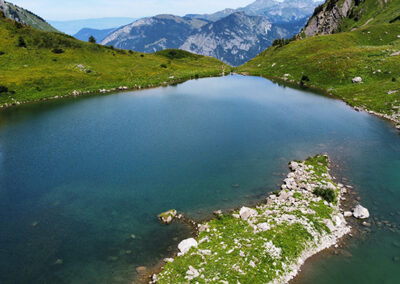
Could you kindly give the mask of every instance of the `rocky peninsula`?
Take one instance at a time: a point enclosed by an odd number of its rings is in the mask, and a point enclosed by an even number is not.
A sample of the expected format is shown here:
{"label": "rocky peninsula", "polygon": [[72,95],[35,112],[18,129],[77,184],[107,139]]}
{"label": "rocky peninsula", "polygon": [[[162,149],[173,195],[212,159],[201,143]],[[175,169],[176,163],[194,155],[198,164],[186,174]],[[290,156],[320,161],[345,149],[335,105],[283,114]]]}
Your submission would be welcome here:
{"label": "rocky peninsula", "polygon": [[329,158],[325,155],[318,155],[303,161],[294,161],[289,164],[290,172],[282,185],[281,190],[269,195],[264,203],[254,208],[243,207],[230,214],[218,214],[215,219],[197,225],[198,229],[197,237],[184,240],[178,246],[179,252],[175,258],[164,259],[166,263],[161,272],[153,275],[150,283],[286,283],[294,278],[307,258],[323,250],[336,244],[342,237],[350,232],[351,228],[346,221],[344,214],[348,217],[365,218],[369,217],[368,210],[361,206],[357,207],[354,213],[343,212],[340,202],[347,191],[344,185],[335,183],[329,172]]}

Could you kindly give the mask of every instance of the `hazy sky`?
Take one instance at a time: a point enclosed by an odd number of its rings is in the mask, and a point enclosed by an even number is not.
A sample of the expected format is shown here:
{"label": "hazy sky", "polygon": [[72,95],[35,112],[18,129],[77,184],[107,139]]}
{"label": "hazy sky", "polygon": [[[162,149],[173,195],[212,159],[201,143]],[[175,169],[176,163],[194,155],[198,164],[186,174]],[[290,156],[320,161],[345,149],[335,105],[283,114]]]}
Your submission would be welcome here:
{"label": "hazy sky", "polygon": [[6,0],[31,11],[48,20],[68,20],[92,18],[111,17],[130,17],[137,18],[147,16],[152,16],[157,14],[168,13],[178,15],[182,15],[190,13],[209,13],[218,11],[227,8],[236,8],[246,6],[256,0]]}

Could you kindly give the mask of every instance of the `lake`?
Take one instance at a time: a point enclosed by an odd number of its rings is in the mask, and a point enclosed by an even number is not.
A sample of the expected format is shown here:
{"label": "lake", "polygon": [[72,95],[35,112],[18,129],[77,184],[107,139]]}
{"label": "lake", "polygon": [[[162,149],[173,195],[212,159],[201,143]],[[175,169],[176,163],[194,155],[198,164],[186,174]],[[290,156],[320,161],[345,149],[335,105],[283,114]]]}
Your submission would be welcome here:
{"label": "lake", "polygon": [[315,258],[304,270],[298,281],[302,283],[398,283],[400,278],[400,137],[392,125],[376,117],[355,111],[341,101],[300,90],[280,86],[262,78],[234,75],[225,77],[194,80],[175,86],[103,96],[94,96],[64,99],[26,105],[0,111],[0,283],[133,283],[138,265],[150,267],[171,254],[181,239],[191,236],[189,229],[179,224],[164,226],[157,219],[158,213],[174,208],[197,220],[209,218],[214,210],[235,208],[245,204],[252,205],[277,188],[288,171],[287,162],[326,152],[340,168],[336,174],[346,177],[361,197],[361,204],[369,208],[372,216],[388,222],[390,226],[379,227],[373,222],[370,233],[363,239],[356,238],[345,247],[346,253]]}

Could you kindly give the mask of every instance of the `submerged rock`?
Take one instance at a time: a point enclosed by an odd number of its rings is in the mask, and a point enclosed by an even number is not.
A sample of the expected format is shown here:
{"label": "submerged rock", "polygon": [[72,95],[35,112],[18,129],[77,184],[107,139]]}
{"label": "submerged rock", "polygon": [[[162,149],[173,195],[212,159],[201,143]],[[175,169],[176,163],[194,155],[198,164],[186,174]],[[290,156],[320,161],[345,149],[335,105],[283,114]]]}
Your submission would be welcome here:
{"label": "submerged rock", "polygon": [[353,216],[358,219],[366,219],[370,217],[369,210],[364,207],[360,205],[357,205],[353,210]]}
{"label": "submerged rock", "polygon": [[166,224],[171,224],[173,220],[174,220],[177,215],[177,211],[174,209],[167,211],[158,215],[159,220],[163,223]]}

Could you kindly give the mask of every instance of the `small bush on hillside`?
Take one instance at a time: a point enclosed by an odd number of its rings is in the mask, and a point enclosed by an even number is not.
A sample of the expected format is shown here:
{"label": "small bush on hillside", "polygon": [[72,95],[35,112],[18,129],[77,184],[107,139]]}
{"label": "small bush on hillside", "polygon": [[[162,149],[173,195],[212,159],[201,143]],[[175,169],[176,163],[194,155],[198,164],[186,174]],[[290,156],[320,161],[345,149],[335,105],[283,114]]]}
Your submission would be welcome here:
{"label": "small bush on hillside", "polygon": [[310,81],[309,77],[307,75],[303,75],[301,79],[301,81],[308,82]]}
{"label": "small bush on hillside", "polygon": [[396,82],[396,78],[393,77],[392,80],[392,82]]}
{"label": "small bush on hillside", "polygon": [[95,40],[94,36],[90,36],[88,41],[90,42],[88,43],[96,43],[96,38]]}
{"label": "small bush on hillside", "polygon": [[142,54],[139,56],[143,58],[144,56],[144,54]]}
{"label": "small bush on hillside", "polygon": [[5,15],[3,11],[1,9],[0,11],[0,18],[5,18]]}
{"label": "small bush on hillside", "polygon": [[22,23],[15,21],[14,24],[17,29],[19,29],[23,28],[24,25]]}
{"label": "small bush on hillside", "polygon": [[4,55],[5,53],[2,51],[0,51],[0,55]]}
{"label": "small bush on hillside", "polygon": [[26,46],[27,48],[26,43],[23,37],[21,35],[18,39],[18,47],[22,47],[26,48]]}
{"label": "small bush on hillside", "polygon": [[313,192],[315,195],[320,197],[326,201],[330,203],[334,203],[336,200],[336,194],[334,190],[329,188],[328,189],[316,188]]}
{"label": "small bush on hillside", "polygon": [[295,39],[291,38],[293,39],[286,39],[282,38],[280,39],[275,39],[273,42],[272,46],[282,47],[288,44]]}
{"label": "small bush on hillside", "polygon": [[55,48],[51,51],[56,54],[61,54],[65,52],[63,49],[59,48]]}
{"label": "small bush on hillside", "polygon": [[0,85],[0,93],[7,93],[8,92],[8,88],[6,86]]}
{"label": "small bush on hillside", "polygon": [[130,53],[128,54],[132,54],[135,53],[131,50],[127,51]]}
{"label": "small bush on hillside", "polygon": [[161,64],[160,67],[165,68],[167,68],[167,65],[165,64]]}

